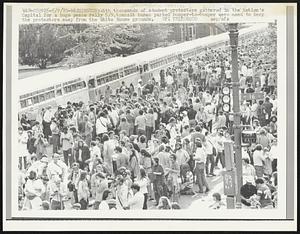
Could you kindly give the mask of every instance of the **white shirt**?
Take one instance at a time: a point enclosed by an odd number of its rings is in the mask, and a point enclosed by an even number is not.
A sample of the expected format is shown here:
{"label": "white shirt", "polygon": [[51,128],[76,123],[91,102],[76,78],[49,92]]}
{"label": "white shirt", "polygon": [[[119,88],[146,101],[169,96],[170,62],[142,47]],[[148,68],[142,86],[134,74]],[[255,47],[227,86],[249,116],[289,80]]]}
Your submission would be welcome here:
{"label": "white shirt", "polygon": [[142,192],[140,191],[133,195],[133,197],[129,200],[128,204],[131,210],[142,210],[143,208],[144,200],[144,196]]}
{"label": "white shirt", "polygon": [[225,73],[227,79],[231,78],[231,71],[230,70],[226,70]]}
{"label": "white shirt", "polygon": [[277,159],[278,157],[278,149],[277,145],[272,145],[269,153],[270,153],[273,159]]}
{"label": "white shirt", "polygon": [[194,158],[196,163],[205,163],[206,161],[206,156],[207,156],[204,148],[203,147],[201,148],[197,148],[195,153],[195,157]]}
{"label": "white shirt", "polygon": [[96,131],[97,135],[100,134],[107,132],[108,132],[107,127],[107,126],[109,123],[109,122],[106,118],[102,117],[101,117],[97,119],[96,122]]}
{"label": "white shirt", "polygon": [[110,210],[109,207],[108,203],[105,201],[101,201],[100,205],[99,206],[99,210]]}
{"label": "white shirt", "polygon": [[44,118],[43,116],[44,121],[50,123],[51,121],[52,116],[53,118],[53,114],[48,110],[47,109],[45,113],[44,114]]}
{"label": "white shirt", "polygon": [[265,158],[264,158],[262,149],[261,151],[256,150],[255,152],[254,150],[253,157],[253,162],[254,166],[263,166],[263,162]]}
{"label": "white shirt", "polygon": [[93,146],[91,150],[91,159],[94,160],[97,158],[100,158],[101,154],[101,152],[100,148],[96,145],[97,146]]}
{"label": "white shirt", "polygon": [[204,112],[206,112],[207,116],[207,122],[210,122],[208,121],[213,120],[215,115],[214,114],[214,108],[216,108],[212,105],[208,105],[204,107]]}
{"label": "white shirt", "polygon": [[18,155],[16,156],[20,157],[27,156],[29,155],[29,152],[27,150],[27,146],[28,136],[27,132],[24,131],[21,135],[18,135]]}
{"label": "white shirt", "polygon": [[170,75],[169,74],[166,78],[166,82],[168,85],[172,85],[174,81],[173,77]]}
{"label": "white shirt", "polygon": [[140,187],[140,191],[143,195],[144,194],[148,193],[147,186],[149,184],[149,180],[146,178],[142,178],[142,179],[138,181],[138,183]]}

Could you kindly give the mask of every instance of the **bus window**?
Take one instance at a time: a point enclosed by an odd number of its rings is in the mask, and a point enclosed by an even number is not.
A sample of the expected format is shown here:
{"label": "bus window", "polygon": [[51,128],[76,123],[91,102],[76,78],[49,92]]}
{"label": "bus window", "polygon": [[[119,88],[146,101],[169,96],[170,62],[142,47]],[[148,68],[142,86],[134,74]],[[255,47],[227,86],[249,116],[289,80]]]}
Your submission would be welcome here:
{"label": "bus window", "polygon": [[50,96],[51,100],[53,98],[55,98],[55,92],[53,91],[50,92]]}
{"label": "bus window", "polygon": [[67,93],[71,92],[71,86],[68,86],[64,87],[64,92]]}
{"label": "bus window", "polygon": [[143,66],[144,72],[147,72],[149,69],[149,65],[148,64],[144,64]]}
{"label": "bus window", "polygon": [[85,88],[86,87],[86,83],[87,82],[83,81],[82,81],[81,85],[82,83],[81,88]]}
{"label": "bus window", "polygon": [[124,77],[124,72],[122,71],[119,72],[119,76],[120,78]]}
{"label": "bus window", "polygon": [[43,94],[39,95],[39,98],[40,102],[46,101],[45,100],[45,96],[46,95]]}
{"label": "bus window", "polygon": [[45,100],[49,100],[50,98],[50,92],[49,92],[45,93],[44,97],[45,95]]}
{"label": "bus window", "polygon": [[33,104],[35,104],[39,103],[38,96],[35,96],[31,99],[33,99]]}
{"label": "bus window", "polygon": [[62,89],[57,89],[56,92],[56,96],[61,96],[62,94]]}
{"label": "bus window", "polygon": [[[88,82],[89,89],[90,88],[95,88],[95,80],[94,79],[90,79]],[[97,79],[97,81],[98,81],[98,80]]]}
{"label": "bus window", "polygon": [[26,106],[26,100],[22,100],[21,102],[20,100],[21,108],[25,108]]}

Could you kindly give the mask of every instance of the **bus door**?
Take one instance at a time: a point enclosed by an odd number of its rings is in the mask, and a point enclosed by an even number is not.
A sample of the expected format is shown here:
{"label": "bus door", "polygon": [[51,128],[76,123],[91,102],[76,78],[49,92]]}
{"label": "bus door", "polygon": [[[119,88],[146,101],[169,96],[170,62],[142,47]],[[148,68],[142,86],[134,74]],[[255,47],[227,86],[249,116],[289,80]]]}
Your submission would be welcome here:
{"label": "bus door", "polygon": [[88,86],[89,100],[93,102],[96,101],[96,91],[95,87],[96,87],[95,77],[90,77],[88,81]]}

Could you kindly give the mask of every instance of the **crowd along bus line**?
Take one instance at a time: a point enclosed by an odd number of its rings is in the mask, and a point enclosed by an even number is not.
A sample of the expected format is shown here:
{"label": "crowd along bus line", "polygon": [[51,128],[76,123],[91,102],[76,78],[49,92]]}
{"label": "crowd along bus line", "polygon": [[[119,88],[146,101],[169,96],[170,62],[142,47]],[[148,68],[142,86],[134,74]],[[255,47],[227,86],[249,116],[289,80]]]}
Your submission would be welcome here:
{"label": "crowd along bus line", "polygon": [[[67,70],[59,70],[34,76],[24,79],[18,80],[18,92],[17,90],[18,99],[19,115],[23,113],[29,113],[34,116],[37,116],[42,107],[50,106],[66,105],[67,101],[75,102],[82,101],[86,103],[98,100],[108,85],[113,89],[118,88],[123,80],[128,84],[136,85],[141,78],[144,84],[150,79],[155,77],[159,77],[159,73],[172,65],[182,59],[193,58],[200,55],[208,48],[218,48],[223,47],[228,48],[228,33],[223,33],[218,35],[210,36],[177,44],[172,46],[162,48],[158,48],[126,57],[116,57],[99,62]],[[268,24],[258,24],[239,31],[239,36],[242,41],[267,29]]]}

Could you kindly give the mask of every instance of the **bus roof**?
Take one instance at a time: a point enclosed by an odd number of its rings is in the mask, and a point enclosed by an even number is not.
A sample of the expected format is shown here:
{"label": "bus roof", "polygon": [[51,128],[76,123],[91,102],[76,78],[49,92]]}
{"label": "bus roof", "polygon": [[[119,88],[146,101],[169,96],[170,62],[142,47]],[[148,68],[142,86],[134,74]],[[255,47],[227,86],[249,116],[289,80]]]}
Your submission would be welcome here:
{"label": "bus roof", "polygon": [[74,79],[81,78],[84,80],[90,76],[101,73],[105,73],[111,71],[134,64],[134,61],[125,60],[121,57],[115,57],[106,60],[87,65],[75,68],[64,70],[58,70],[41,74],[23,79],[17,81],[18,85],[18,90],[20,95],[25,94],[56,85],[73,80]]}
{"label": "bus roof", "polygon": [[168,47],[159,47],[154,49],[146,51],[125,57],[125,59],[130,60],[132,60],[138,62],[146,62],[166,56],[172,54],[172,52],[171,54],[169,49],[168,51]]}

